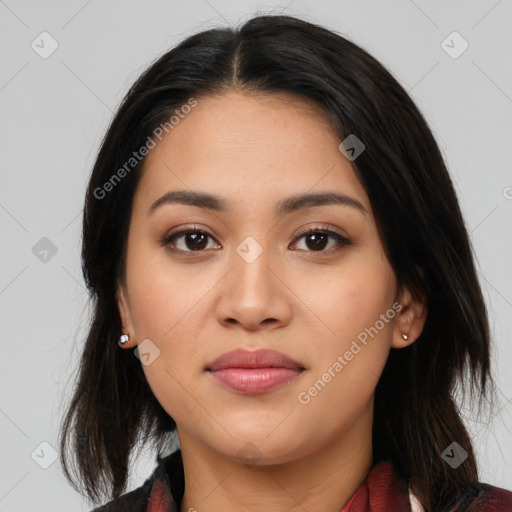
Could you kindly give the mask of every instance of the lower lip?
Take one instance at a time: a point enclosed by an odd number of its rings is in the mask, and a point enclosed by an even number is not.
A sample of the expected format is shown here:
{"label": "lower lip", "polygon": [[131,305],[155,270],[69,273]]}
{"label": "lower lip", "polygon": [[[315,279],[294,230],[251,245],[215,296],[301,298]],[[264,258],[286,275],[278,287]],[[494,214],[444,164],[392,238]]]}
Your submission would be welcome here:
{"label": "lower lip", "polygon": [[281,368],[268,367],[266,368],[229,368],[213,371],[209,371],[213,378],[222,385],[240,393],[250,394],[261,393],[272,390],[289,382],[299,376],[303,371],[299,369]]}

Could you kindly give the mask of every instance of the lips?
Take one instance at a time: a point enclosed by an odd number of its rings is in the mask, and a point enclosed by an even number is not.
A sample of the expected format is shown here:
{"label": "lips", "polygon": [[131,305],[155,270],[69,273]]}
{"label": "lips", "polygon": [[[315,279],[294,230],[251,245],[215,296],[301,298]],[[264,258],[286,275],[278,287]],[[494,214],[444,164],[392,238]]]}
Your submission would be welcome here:
{"label": "lips", "polygon": [[284,354],[276,351],[265,349],[250,351],[238,349],[224,354],[216,359],[206,367],[207,370],[214,371],[230,368],[278,368],[305,369],[300,363],[290,358]]}
{"label": "lips", "polygon": [[299,376],[305,369],[303,365],[282,353],[271,350],[263,349],[253,351],[239,350],[241,349],[225,353],[207,365],[206,369],[215,381],[230,390],[245,394],[251,394],[262,393],[284,385]]}

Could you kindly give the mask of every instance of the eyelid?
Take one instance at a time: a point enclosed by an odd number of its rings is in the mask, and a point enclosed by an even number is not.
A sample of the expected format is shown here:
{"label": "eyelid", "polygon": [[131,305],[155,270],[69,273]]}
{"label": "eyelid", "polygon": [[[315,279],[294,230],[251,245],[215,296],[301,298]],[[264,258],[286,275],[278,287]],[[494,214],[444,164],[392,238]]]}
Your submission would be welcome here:
{"label": "eyelid", "polygon": [[322,232],[326,232],[337,235],[344,239],[348,240],[348,237],[337,231],[337,229],[328,224],[323,223],[323,224],[314,225],[303,229],[299,233],[295,235],[295,239],[311,232],[316,232],[318,231]]}

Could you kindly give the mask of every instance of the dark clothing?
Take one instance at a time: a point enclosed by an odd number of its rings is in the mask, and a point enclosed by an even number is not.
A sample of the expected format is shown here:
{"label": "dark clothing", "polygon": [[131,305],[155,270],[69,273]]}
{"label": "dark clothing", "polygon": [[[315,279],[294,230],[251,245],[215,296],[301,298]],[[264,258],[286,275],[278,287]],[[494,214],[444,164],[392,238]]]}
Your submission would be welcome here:
{"label": "dark clothing", "polygon": [[[180,512],[180,505],[184,491],[184,475],[181,451],[177,451],[164,458],[157,457],[157,467],[154,472],[140,487],[117,498],[100,507],[96,508],[90,512]],[[408,483],[397,475],[390,461],[382,461],[373,466],[366,479],[339,512],[424,512],[422,508],[410,491]],[[512,512],[512,492],[480,482],[474,496],[464,507],[451,512]]]}

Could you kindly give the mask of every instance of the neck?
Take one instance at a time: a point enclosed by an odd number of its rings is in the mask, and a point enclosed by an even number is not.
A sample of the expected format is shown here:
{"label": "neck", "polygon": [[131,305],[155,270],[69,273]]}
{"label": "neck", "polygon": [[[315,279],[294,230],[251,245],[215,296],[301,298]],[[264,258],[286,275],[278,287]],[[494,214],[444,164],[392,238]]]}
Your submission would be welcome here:
{"label": "neck", "polygon": [[197,511],[204,512],[231,512],[246,511],[287,512],[304,511],[313,512],[340,511],[349,498],[365,480],[372,466],[372,434],[373,400],[350,427],[341,433],[334,433],[332,440],[311,453],[277,465],[245,465],[237,460],[219,453],[199,441],[178,430],[185,474],[185,490],[181,505],[181,512]]}

